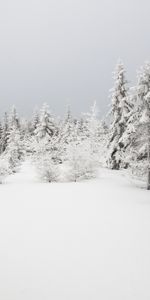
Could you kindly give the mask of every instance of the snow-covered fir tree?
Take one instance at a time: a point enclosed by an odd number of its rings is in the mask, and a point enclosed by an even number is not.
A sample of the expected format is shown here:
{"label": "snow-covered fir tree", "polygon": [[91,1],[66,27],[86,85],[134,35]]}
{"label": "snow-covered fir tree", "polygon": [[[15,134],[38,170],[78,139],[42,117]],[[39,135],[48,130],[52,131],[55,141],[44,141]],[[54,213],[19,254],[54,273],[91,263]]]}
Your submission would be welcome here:
{"label": "snow-covered fir tree", "polygon": [[[10,171],[15,171],[17,166],[19,163],[23,155],[23,147],[21,139],[20,128],[20,124],[18,116],[15,108],[13,107],[9,115],[8,119],[7,138],[7,143],[5,151],[6,155],[6,159],[7,159],[9,163]],[[6,127],[6,124],[5,125]]]}
{"label": "snow-covered fir tree", "polygon": [[98,110],[96,102],[95,101],[93,105],[91,108],[89,113],[84,114],[84,119],[82,122],[82,128],[80,124],[80,129],[79,136],[80,134],[84,141],[84,139],[88,139],[91,146],[91,151],[96,158],[97,155],[97,161],[103,163],[104,163],[104,159],[101,159],[102,152],[104,155],[104,153],[106,149],[106,138],[107,134],[106,127],[105,123],[101,121],[98,117]]}
{"label": "snow-covered fir tree", "polygon": [[141,69],[139,73],[138,74],[138,80],[136,88],[138,106],[137,110],[138,122],[136,122],[136,129],[135,133],[133,137],[133,141],[131,145],[131,148],[133,155],[132,167],[135,173],[144,177],[145,176],[147,175],[147,189],[150,189],[150,63],[146,63]]}
{"label": "snow-covered fir tree", "polygon": [[30,124],[30,128],[29,128],[31,135],[34,135],[37,128],[40,122],[40,118],[39,113],[37,107],[33,112],[32,118]]}
{"label": "snow-covered fir tree", "polygon": [[2,141],[3,130],[1,120],[0,122],[0,155],[3,151],[2,150],[3,146]]}
{"label": "snow-covered fir tree", "polygon": [[15,127],[11,127],[11,129],[9,135],[8,141],[8,145],[6,149],[6,154],[9,161],[10,167],[13,172],[17,169],[16,168],[20,162],[22,157],[23,157],[23,148],[22,146],[20,133],[19,129]]}
{"label": "snow-covered fir tree", "polygon": [[130,110],[127,116],[126,125],[126,127],[119,141],[120,144],[124,146],[119,153],[119,158],[121,161],[121,167],[126,167],[124,168],[131,167],[131,166],[133,159],[133,154],[132,147],[136,131],[137,131],[137,127],[139,123],[139,110],[138,105],[137,96],[135,88],[131,88],[129,91],[128,98],[128,100],[130,104]]}
{"label": "snow-covered fir tree", "polygon": [[130,102],[130,97],[128,96],[127,81],[125,75],[125,71],[124,66],[122,62],[119,62],[116,67],[114,74],[114,79],[115,83],[114,88],[110,91],[112,92],[111,97],[111,109],[110,114],[112,119],[110,129],[109,141],[108,146],[108,166],[113,169],[119,169],[122,167],[126,167],[122,159],[122,154],[125,150],[126,147],[125,140],[122,139],[123,135],[126,130],[126,125],[128,121],[130,113],[132,109],[132,105]]}
{"label": "snow-covered fir tree", "polygon": [[75,122],[72,115],[70,108],[70,105],[69,107],[68,105],[67,110],[64,120],[63,119],[60,125],[60,129],[59,127],[61,137],[64,142],[64,147],[69,144],[73,137],[73,133],[75,126]]}
{"label": "snow-covered fir tree", "polygon": [[50,114],[48,106],[44,104],[40,113],[40,117],[39,122],[36,129],[35,130],[34,137],[32,141],[33,161],[35,164],[37,168],[38,172],[41,178],[43,175],[43,179],[50,182],[53,181],[58,181],[58,171],[57,171],[60,163],[61,163],[63,149],[61,133],[58,129],[58,124],[56,124],[56,121],[52,115]]}
{"label": "snow-covered fir tree", "polygon": [[6,111],[3,118],[2,128],[1,143],[2,143],[1,152],[3,153],[6,149],[8,144],[9,128],[9,124],[8,115]]}
{"label": "snow-covered fir tree", "polygon": [[11,110],[9,116],[9,120],[8,118],[9,122],[9,128],[13,128],[13,127],[18,129],[20,126],[19,119],[15,106],[13,106]]}
{"label": "snow-covered fir tree", "polygon": [[44,104],[41,110],[40,111],[39,121],[37,125],[36,124],[35,135],[38,136],[36,137],[40,139],[46,136],[50,137],[49,138],[56,134],[57,130],[57,126],[56,126],[54,117],[52,115],[49,110],[49,108],[47,104]]}

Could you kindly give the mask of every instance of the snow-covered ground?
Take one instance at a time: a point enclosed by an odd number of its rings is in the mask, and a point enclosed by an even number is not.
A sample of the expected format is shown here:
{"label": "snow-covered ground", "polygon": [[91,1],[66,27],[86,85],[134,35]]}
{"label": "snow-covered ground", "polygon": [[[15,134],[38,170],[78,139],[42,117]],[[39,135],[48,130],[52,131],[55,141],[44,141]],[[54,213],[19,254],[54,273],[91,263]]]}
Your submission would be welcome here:
{"label": "snow-covered ground", "polygon": [[99,179],[80,183],[54,183],[50,184],[38,182],[34,169],[28,163],[24,163],[19,173],[7,178],[6,183],[0,186],[0,299],[5,300],[104,300],[150,300],[150,192],[139,188],[135,187],[117,172],[101,170]]}

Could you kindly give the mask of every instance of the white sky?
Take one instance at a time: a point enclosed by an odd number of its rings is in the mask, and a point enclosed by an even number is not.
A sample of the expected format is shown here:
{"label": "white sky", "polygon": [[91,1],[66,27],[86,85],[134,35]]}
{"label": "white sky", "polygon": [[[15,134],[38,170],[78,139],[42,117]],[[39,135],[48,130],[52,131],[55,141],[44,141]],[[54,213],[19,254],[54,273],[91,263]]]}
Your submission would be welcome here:
{"label": "white sky", "polygon": [[44,102],[48,102],[53,111],[59,114],[63,113],[67,104],[70,103],[75,114],[87,110],[96,98],[99,107],[102,113],[107,110],[109,89],[112,87],[112,72],[119,57],[124,61],[127,71],[128,79],[135,83],[136,77],[136,71],[145,61],[150,59],[150,4],[149,0],[47,0],[0,0],[0,100],[2,112],[13,104],[17,106],[18,110],[26,114],[31,113],[33,107],[39,106]]}

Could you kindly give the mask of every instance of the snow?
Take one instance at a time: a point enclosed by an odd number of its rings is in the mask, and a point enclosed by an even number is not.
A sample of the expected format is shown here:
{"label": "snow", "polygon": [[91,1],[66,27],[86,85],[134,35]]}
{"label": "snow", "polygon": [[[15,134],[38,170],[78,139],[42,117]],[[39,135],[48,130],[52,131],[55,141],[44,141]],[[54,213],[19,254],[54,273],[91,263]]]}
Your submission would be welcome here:
{"label": "snow", "polygon": [[7,178],[6,183],[0,186],[0,299],[5,300],[78,300],[123,300],[127,299],[150,300],[150,291],[149,287],[150,279],[150,195],[148,191],[135,187],[117,171],[100,170],[99,179],[77,183],[40,183],[32,166],[27,162],[22,165],[20,172]]}
{"label": "snow", "polygon": [[37,174],[35,169],[31,162],[27,160],[21,166],[19,170],[20,171],[8,177],[7,178],[5,181],[6,184],[10,183],[12,184],[16,184],[16,182],[18,187],[18,184],[25,184],[25,185],[30,183],[31,184],[36,183],[34,182],[39,182]]}

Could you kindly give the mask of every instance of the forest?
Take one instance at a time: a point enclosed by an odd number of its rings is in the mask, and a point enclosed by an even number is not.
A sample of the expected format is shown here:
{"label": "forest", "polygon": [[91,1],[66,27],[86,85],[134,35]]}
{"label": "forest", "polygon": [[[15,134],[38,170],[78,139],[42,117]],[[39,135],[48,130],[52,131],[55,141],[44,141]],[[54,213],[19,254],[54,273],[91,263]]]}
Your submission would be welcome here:
{"label": "forest", "polygon": [[29,156],[36,168],[41,181],[53,182],[61,182],[78,181],[95,178],[99,168],[109,168],[115,170],[119,170],[126,169],[129,175],[147,183],[147,189],[150,190],[150,63],[147,61],[137,74],[137,82],[134,87],[130,87],[126,75],[124,64],[119,60],[113,74],[114,85],[110,92],[110,107],[107,115],[99,119],[98,110],[99,108],[95,102],[88,113],[85,113],[76,119],[73,115],[70,107],[67,107],[65,116],[61,118],[53,115],[48,104],[44,103],[41,109],[35,109],[30,119],[20,118],[14,106],[1,117],[0,128],[0,180],[2,184],[5,177],[16,172],[23,161]]}

